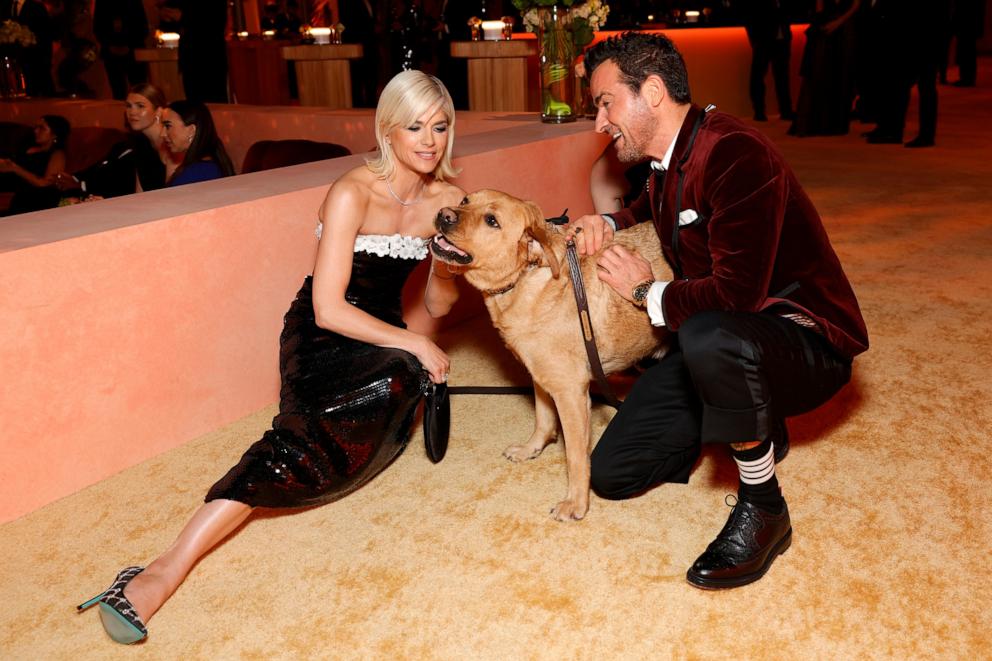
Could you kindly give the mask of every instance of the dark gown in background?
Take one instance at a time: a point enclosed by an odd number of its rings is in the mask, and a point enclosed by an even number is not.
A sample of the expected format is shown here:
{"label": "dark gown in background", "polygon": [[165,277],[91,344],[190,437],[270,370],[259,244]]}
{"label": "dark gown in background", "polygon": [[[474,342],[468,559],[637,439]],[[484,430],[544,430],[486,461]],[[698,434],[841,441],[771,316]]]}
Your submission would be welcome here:
{"label": "dark gown in background", "polygon": [[[302,507],[328,503],[349,494],[379,473],[402,452],[408,441],[417,406],[431,381],[415,356],[406,351],[376,346],[333,333],[316,326],[312,301],[312,277],[308,276],[286,315],[280,342],[280,367],[282,378],[280,409],[270,429],[208,493],[205,500],[228,499],[264,507]],[[383,255],[356,250],[345,300],[384,322],[405,328],[401,315],[401,290],[409,274],[427,254],[420,239],[404,237],[406,248],[400,251],[395,237],[374,237],[390,240],[390,251]]]}
{"label": "dark gown in background", "polygon": [[790,134],[802,137],[807,136],[843,135],[848,133],[855,90],[855,63],[856,57],[855,22],[852,17],[830,34],[823,33],[822,26],[840,16],[851,7],[853,0],[825,0],[824,11],[815,13],[806,32],[807,39],[800,68],[802,80],[796,111],[796,118],[789,130]]}
{"label": "dark gown in background", "polygon": [[156,190],[165,187],[166,168],[156,149],[142,133],[134,133],[126,140],[114,145],[101,161],[81,171],[74,174],[82,189],[80,193],[96,195],[107,198],[131,194],[136,191],[136,182],[140,183],[142,191]]}
{"label": "dark gown in background", "polygon": [[[5,214],[12,215],[57,207],[61,198],[61,193],[54,185],[42,186],[34,186],[13,173],[7,179],[9,185],[5,184],[3,188],[8,188],[15,193]],[[57,150],[53,149],[48,151],[25,152],[12,159],[19,165],[36,176],[43,178],[48,168],[49,161]]]}

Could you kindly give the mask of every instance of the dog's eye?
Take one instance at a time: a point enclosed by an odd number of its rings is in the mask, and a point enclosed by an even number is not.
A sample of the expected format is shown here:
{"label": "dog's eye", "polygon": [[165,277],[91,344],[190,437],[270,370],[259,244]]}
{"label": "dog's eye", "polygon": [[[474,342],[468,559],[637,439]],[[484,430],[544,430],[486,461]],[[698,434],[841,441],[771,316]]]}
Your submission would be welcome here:
{"label": "dog's eye", "polygon": [[468,204],[469,203],[469,199],[467,195],[461,202],[460,205],[463,206]]}
{"label": "dog's eye", "polygon": [[486,224],[491,227],[496,229],[500,229],[500,226],[495,216],[491,214],[486,214],[485,219]]}

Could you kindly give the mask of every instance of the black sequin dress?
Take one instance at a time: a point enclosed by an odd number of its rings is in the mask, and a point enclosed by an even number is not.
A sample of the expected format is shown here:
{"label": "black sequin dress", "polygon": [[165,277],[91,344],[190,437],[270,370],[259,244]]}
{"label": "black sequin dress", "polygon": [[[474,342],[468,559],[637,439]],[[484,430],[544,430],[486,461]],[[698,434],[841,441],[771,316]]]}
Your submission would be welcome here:
{"label": "black sequin dress", "polygon": [[[244,454],[240,462],[209,490],[205,500],[228,499],[264,507],[303,507],[327,503],[349,494],[379,473],[402,452],[408,441],[417,406],[430,381],[416,357],[405,351],[372,345],[322,329],[315,324],[312,300],[312,278],[308,276],[286,315],[280,341],[281,405],[270,430]],[[425,243],[419,238],[395,236],[358,236],[350,281],[346,291],[347,302],[392,325],[404,326],[401,316],[401,290],[409,274],[426,255]]]}

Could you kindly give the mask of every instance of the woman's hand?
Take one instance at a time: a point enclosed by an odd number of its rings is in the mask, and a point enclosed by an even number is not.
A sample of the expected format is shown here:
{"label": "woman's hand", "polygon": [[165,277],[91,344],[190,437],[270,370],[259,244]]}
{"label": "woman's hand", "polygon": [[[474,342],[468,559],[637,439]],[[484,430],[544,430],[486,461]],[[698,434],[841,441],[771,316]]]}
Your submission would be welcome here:
{"label": "woman's hand", "polygon": [[418,335],[414,345],[410,350],[418,359],[434,383],[442,383],[447,381],[450,365],[450,360],[446,353],[439,348],[435,343],[426,336]]}
{"label": "woman's hand", "polygon": [[52,182],[59,190],[63,191],[76,189],[80,187],[79,181],[71,174],[64,172],[59,172],[54,175]]}
{"label": "woman's hand", "polygon": [[432,264],[431,268],[433,276],[443,280],[450,280],[461,274],[466,270],[465,267],[441,261],[432,256]]}
{"label": "woman's hand", "polygon": [[424,303],[430,316],[434,318],[442,317],[448,314],[459,297],[460,293],[456,281],[456,277],[465,271],[465,267],[449,264],[432,257],[431,269],[424,298]]}

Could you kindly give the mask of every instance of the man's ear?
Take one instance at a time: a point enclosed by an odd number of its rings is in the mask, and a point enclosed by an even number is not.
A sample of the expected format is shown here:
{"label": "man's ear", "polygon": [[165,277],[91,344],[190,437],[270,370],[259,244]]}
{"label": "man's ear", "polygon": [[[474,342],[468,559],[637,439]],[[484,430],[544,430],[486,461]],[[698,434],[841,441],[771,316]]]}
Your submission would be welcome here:
{"label": "man's ear", "polygon": [[647,77],[641,86],[641,94],[650,106],[657,108],[668,94],[663,80],[656,74],[652,74]]}
{"label": "man's ear", "polygon": [[527,221],[526,234],[533,238],[541,247],[545,258],[552,271],[553,277],[557,279],[560,273],[560,265],[553,251],[551,243],[551,233],[548,227],[541,209],[532,202],[525,202],[524,205],[528,216]]}

